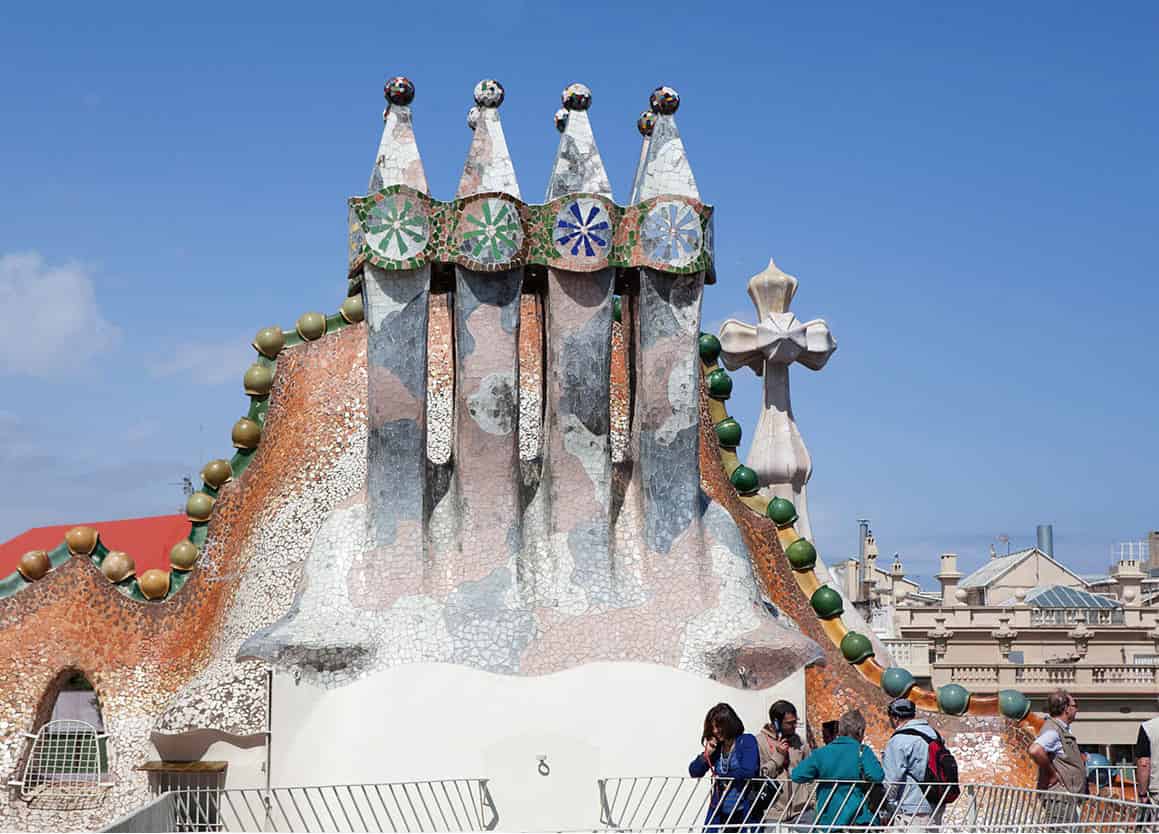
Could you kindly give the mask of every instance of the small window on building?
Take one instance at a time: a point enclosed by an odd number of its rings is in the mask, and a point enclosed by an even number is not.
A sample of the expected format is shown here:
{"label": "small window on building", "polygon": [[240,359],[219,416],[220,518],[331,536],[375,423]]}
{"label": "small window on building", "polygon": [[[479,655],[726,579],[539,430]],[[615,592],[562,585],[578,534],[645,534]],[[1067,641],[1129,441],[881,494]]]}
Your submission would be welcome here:
{"label": "small window on building", "polygon": [[27,800],[67,798],[71,799],[98,798],[102,787],[107,785],[109,768],[108,744],[97,695],[89,681],[81,673],[72,673],[61,683],[44,722],[34,734],[29,734],[30,746],[19,780],[21,797]]}
{"label": "small window on building", "polygon": [[1024,665],[1024,651],[1010,651],[1007,657],[1009,663],[1017,665]]}
{"label": "small window on building", "polygon": [[1159,654],[1135,654],[1133,657],[1133,664],[1143,666],[1159,666]]}

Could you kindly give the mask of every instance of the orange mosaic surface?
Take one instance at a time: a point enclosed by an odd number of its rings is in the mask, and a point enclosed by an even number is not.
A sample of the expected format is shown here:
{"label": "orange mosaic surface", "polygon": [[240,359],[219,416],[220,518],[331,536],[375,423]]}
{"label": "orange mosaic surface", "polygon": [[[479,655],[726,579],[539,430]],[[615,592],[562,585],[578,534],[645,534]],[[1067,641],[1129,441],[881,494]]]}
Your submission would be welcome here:
{"label": "orange mosaic surface", "polygon": [[[819,741],[821,722],[837,718],[848,709],[859,708],[867,719],[867,742],[880,752],[892,732],[884,709],[891,699],[883,691],[866,680],[831,641],[796,580],[779,541],[775,523],[746,506],[726,476],[720,460],[720,448],[708,410],[708,398],[702,382],[700,436],[701,474],[704,490],[725,507],[736,520],[749,547],[759,577],[771,601],[797,623],[804,634],[817,642],[825,656],[825,663],[813,665],[806,670],[808,732]],[[1036,771],[1026,752],[1030,739],[1014,722],[998,717],[965,716],[955,717],[937,713],[921,713],[942,733],[958,758],[962,781],[1010,784],[1033,788]]]}
{"label": "orange mosaic surface", "polygon": [[0,761],[6,779],[20,772],[29,747],[22,735],[47,720],[58,687],[70,671],[81,671],[92,684],[100,700],[103,720],[113,741],[112,786],[97,808],[55,817],[19,801],[0,804],[0,829],[94,827],[142,803],[146,776],[132,769],[151,756],[147,728],[177,691],[211,660],[215,643],[244,571],[246,550],[255,521],[316,478],[317,468],[329,465],[328,440],[343,428],[324,419],[335,404],[366,397],[364,380],[365,356],[364,325],[357,325],[284,351],[280,356],[262,443],[246,471],[222,488],[210,522],[209,537],[200,560],[182,590],[163,603],[141,603],[121,594],[86,556],[74,557],[16,594],[0,600],[0,692]]}
{"label": "orange mosaic surface", "polygon": [[[66,670],[81,670],[95,686],[109,730],[158,715],[176,692],[211,661],[215,642],[237,592],[257,518],[278,509],[317,480],[347,429],[337,416],[343,408],[365,408],[365,325],[356,325],[284,351],[279,358],[261,445],[246,471],[220,490],[202,557],[183,589],[164,604],[142,604],[117,592],[86,557],[75,557],[20,593],[0,601],[0,685],[7,696],[0,706],[0,743],[13,773],[27,750],[20,735],[42,722]],[[863,710],[869,723],[869,741],[880,751],[890,731],[883,709],[889,698],[848,664],[827,636],[785,559],[774,523],[745,506],[726,477],[702,389],[700,451],[702,486],[737,519],[768,597],[822,648],[826,661],[806,670],[809,731],[819,738],[820,723],[856,706]],[[958,753],[963,779],[1032,786],[1035,771],[1025,751],[1029,738],[1012,722],[996,717],[927,715]],[[624,298],[624,326],[614,326],[611,397],[614,433],[627,429],[630,371],[624,332],[631,322],[631,298]],[[145,777],[125,769],[94,822],[139,804]],[[432,301],[432,341],[449,351],[449,305],[445,295]],[[542,346],[521,333],[521,354],[528,365],[540,363]],[[542,310],[535,304],[524,322],[539,324]],[[128,768],[149,754],[142,742]],[[436,385],[453,386],[449,373],[436,378]]]}

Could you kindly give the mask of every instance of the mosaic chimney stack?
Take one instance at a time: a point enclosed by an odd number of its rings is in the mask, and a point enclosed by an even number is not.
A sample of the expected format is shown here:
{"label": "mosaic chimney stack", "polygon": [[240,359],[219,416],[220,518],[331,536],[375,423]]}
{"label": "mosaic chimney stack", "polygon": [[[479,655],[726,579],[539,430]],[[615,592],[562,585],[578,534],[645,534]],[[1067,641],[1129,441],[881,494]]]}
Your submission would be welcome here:
{"label": "mosaic chimney stack", "polygon": [[[350,201],[360,228],[353,231],[352,285],[361,287],[366,313],[367,369],[366,488],[331,512],[316,536],[296,603],[285,618],[248,639],[239,656],[267,660],[333,687],[380,667],[418,661],[457,663],[506,674],[543,674],[598,660],[627,659],[667,664],[739,686],[769,687],[821,656],[817,644],[777,622],[762,599],[746,544],[731,516],[701,489],[699,320],[703,285],[711,272],[710,208],[702,203],[674,118],[680,98],[672,88],[658,87],[638,125],[645,141],[629,207],[616,205],[590,120],[592,91],[578,82],[565,88],[555,122],[561,136],[542,205],[524,204],[498,112],[506,93],[498,81],[484,80],[475,87],[471,143],[453,202],[430,199],[411,121],[412,83],[397,77],[388,82],[386,120],[368,196]],[[626,287],[622,330],[635,384],[628,398],[612,392],[612,332],[619,310],[616,286]],[[633,403],[622,463],[613,462],[611,414],[628,408]]]}

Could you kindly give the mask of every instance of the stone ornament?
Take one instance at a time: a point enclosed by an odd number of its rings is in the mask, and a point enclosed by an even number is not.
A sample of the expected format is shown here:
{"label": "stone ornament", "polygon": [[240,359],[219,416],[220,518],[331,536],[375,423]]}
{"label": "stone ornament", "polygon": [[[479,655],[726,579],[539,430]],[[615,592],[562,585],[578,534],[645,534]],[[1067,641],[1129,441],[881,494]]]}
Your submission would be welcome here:
{"label": "stone ornament", "polygon": [[413,101],[415,94],[414,84],[404,76],[395,76],[387,81],[384,87],[384,96],[391,105],[408,105]]}
{"label": "stone ornament", "polygon": [[21,557],[16,568],[24,579],[31,582],[40,579],[50,571],[52,566],[47,552],[43,550],[35,550],[24,553]]}
{"label": "stone ornament", "polygon": [[200,475],[204,483],[213,489],[219,489],[226,483],[232,479],[232,468],[229,461],[222,459],[215,459],[206,464],[201,471]]}
{"label": "stone ornament", "polygon": [[80,526],[71,529],[65,535],[65,542],[71,555],[91,555],[95,549],[99,538],[96,530],[91,527]]}
{"label": "stone ornament", "polygon": [[762,496],[778,496],[792,501],[799,515],[802,536],[812,538],[807,510],[806,485],[812,473],[812,463],[792,411],[789,383],[789,366],[796,362],[812,370],[822,369],[837,346],[826,323],[820,319],[802,322],[788,309],[798,286],[797,278],[782,272],[770,258],[769,267],[749,280],[748,291],[758,314],[755,326],[729,318],[720,329],[721,361],[730,371],[746,366],[764,378],[764,407],[755,431],[747,465],[757,472]]}
{"label": "stone ornament", "polygon": [[637,130],[642,136],[646,137],[651,135],[656,123],[656,115],[650,110],[641,113],[637,121]]}
{"label": "stone ornament", "polygon": [[164,599],[168,593],[170,585],[170,573],[159,569],[149,569],[139,576],[137,581],[142,595],[148,600],[152,601]]}
{"label": "stone ornament", "polygon": [[173,569],[180,571],[188,571],[192,569],[196,562],[199,554],[199,549],[193,542],[187,539],[183,539],[175,544],[171,549],[170,554],[170,564]]}
{"label": "stone ornament", "polygon": [[280,327],[266,327],[257,332],[252,347],[268,359],[275,359],[285,345],[285,336]]}
{"label": "stone ornament", "polygon": [[111,551],[105,555],[100,564],[101,573],[111,582],[118,583],[132,576],[135,571],[135,562],[127,553],[120,551]]}
{"label": "stone ornament", "polygon": [[493,79],[485,79],[478,82],[474,89],[473,95],[477,106],[481,108],[497,108],[504,102],[505,91],[501,83]]}

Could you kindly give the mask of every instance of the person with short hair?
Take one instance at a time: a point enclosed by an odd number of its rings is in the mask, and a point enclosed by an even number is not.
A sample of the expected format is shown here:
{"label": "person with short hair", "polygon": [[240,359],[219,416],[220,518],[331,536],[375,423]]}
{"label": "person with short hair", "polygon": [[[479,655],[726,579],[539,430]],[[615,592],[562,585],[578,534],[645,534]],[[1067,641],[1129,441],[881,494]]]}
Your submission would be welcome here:
{"label": "person with short hair", "polygon": [[[935,817],[935,811],[920,784],[925,780],[929,759],[929,745],[939,736],[925,719],[917,717],[916,705],[907,698],[897,698],[887,706],[887,715],[894,732],[883,751],[883,768],[886,782],[891,784],[886,797],[886,806],[892,813],[891,827],[915,831],[925,831],[941,823]],[[936,816],[940,817],[942,808],[938,807]]]}
{"label": "person with short hair", "polygon": [[873,823],[876,809],[870,808],[867,799],[868,783],[881,783],[884,778],[883,770],[873,751],[863,742],[866,725],[865,718],[859,710],[853,709],[840,716],[838,728],[838,736],[829,744],[814,751],[791,771],[791,778],[794,783],[802,784],[817,782],[815,828],[823,831],[853,825],[869,825]]}
{"label": "person with short hair", "polygon": [[719,831],[721,826],[727,826],[727,830],[735,831],[743,825],[750,823],[751,798],[747,780],[759,775],[760,759],[757,742],[753,735],[745,732],[743,723],[733,708],[726,703],[719,703],[708,711],[704,721],[701,741],[704,750],[689,764],[689,775],[698,779],[711,771],[714,781],[705,821],[705,831]]}
{"label": "person with short hair", "polygon": [[[1087,782],[1085,758],[1071,729],[1078,712],[1077,701],[1066,691],[1061,689],[1050,694],[1047,699],[1048,715],[1037,738],[1029,747],[1029,754],[1038,766],[1037,788],[1041,791],[1078,796],[1087,794]],[[1049,824],[1065,824],[1077,821],[1080,800],[1053,796],[1042,800]]]}
{"label": "person with short hair", "polygon": [[839,722],[836,720],[830,720],[822,723],[822,735],[823,745],[827,745],[833,741],[838,735],[838,726]]}
{"label": "person with short hair", "polygon": [[1159,715],[1141,723],[1134,751],[1136,760],[1136,792],[1138,801],[1159,806],[1159,767],[1153,767],[1152,759],[1154,755],[1159,755]]}
{"label": "person with short hair", "polygon": [[764,779],[773,780],[778,784],[761,787],[775,787],[775,794],[762,815],[765,822],[807,823],[812,820],[806,816],[810,795],[807,789],[795,788],[789,779],[789,772],[809,755],[810,749],[797,733],[798,717],[795,705],[785,700],[778,700],[769,707],[769,721],[757,736],[760,759],[760,774]]}

